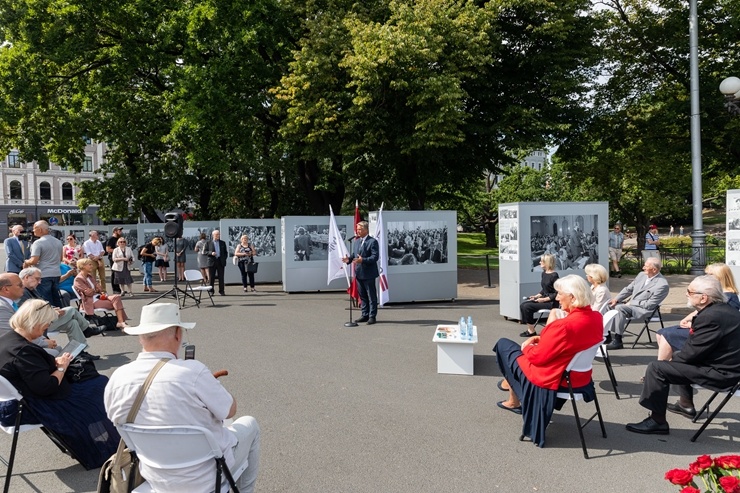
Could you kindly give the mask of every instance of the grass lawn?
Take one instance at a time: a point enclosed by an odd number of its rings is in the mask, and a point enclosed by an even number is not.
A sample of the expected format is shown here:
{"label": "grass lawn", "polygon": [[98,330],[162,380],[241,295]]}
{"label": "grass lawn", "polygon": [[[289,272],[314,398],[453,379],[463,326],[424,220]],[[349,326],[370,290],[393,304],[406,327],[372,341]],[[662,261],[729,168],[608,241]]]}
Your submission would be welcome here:
{"label": "grass lawn", "polygon": [[485,246],[485,235],[482,233],[458,233],[457,237],[458,259],[458,267],[477,269],[486,269],[486,260],[485,256],[489,255],[489,264],[492,269],[498,269],[499,265],[498,260],[498,248],[492,249]]}

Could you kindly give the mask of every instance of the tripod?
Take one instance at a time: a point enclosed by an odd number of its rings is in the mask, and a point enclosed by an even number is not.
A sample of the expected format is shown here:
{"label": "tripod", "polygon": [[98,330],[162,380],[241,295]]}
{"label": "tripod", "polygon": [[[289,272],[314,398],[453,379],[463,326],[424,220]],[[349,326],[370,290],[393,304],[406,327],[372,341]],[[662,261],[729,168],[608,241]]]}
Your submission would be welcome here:
{"label": "tripod", "polygon": [[[173,288],[162,294],[147,304],[151,304],[163,298],[167,297],[171,297],[175,299],[180,307],[184,309],[185,302],[187,297],[190,297],[198,306],[199,301],[194,295],[183,290],[178,287],[178,276],[176,270],[175,276],[175,280]],[[181,302],[181,297],[182,299],[182,305]]]}

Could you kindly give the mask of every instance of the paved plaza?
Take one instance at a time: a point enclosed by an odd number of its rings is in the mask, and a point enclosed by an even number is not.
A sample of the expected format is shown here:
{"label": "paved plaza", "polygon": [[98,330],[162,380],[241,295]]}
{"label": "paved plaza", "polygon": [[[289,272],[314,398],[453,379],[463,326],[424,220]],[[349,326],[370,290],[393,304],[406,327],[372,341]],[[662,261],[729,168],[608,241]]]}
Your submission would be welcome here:
{"label": "paved plaza", "polygon": [[[419,492],[667,492],[677,490],[662,478],[668,469],[687,466],[699,454],[737,453],[740,430],[740,398],[731,402],[695,444],[688,441],[698,426],[684,417],[669,415],[670,436],[640,436],[625,431],[625,422],[642,420],[648,413],[636,403],[645,364],[656,357],[654,345],[613,352],[613,361],[622,399],[616,401],[603,364],[596,362],[593,372],[609,438],[602,438],[594,422],[584,430],[592,459],[584,460],[570,407],[554,414],[543,450],[520,440],[521,417],[495,407],[506,396],[495,387],[500,377],[491,348],[501,336],[517,340],[522,327],[499,316],[497,288],[488,289],[485,272],[459,270],[458,300],[394,305],[381,309],[376,326],[343,327],[349,316],[347,294],[332,292],[285,294],[279,285],[258,286],[258,293],[244,294],[239,286],[227,286],[227,297],[215,296],[216,308],[205,302],[198,308],[188,305],[182,317],[199,325],[188,333],[188,341],[196,345],[196,356],[213,370],[227,369],[230,373],[220,381],[238,400],[238,415],[255,415],[262,429],[262,459],[257,491],[310,493]],[[11,492],[94,492],[99,471],[88,471],[60,452],[39,430],[21,434]],[[437,323],[454,323],[463,315],[471,315],[479,330],[474,377],[436,374],[436,348],[431,339]],[[90,352],[104,356],[96,365],[106,375],[135,357],[139,350],[137,338],[120,333],[90,338]],[[672,291],[666,307],[668,321],[681,319],[689,276],[668,276]],[[124,303],[135,325],[141,307],[155,296],[140,294]],[[5,436],[0,443],[0,454],[7,456],[11,437]],[[613,294],[629,281],[626,277],[612,282]],[[704,390],[696,401],[701,405],[708,393]],[[583,414],[594,406],[582,405]]]}

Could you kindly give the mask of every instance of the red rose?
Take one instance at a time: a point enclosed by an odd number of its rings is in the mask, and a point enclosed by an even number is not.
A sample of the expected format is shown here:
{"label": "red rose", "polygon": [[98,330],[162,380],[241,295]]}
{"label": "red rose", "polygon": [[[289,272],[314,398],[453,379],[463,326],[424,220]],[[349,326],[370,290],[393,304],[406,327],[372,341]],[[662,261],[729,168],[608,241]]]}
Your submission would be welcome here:
{"label": "red rose", "polygon": [[692,482],[694,474],[687,470],[681,469],[672,469],[665,474],[665,479],[673,484],[683,486],[688,485]]}
{"label": "red rose", "polygon": [[720,477],[718,481],[722,488],[725,493],[740,493],[740,481],[737,477],[731,476],[724,476]]}
{"label": "red rose", "polygon": [[696,471],[701,472],[712,467],[713,463],[712,458],[708,455],[703,455],[698,457],[697,457],[696,461],[689,466],[689,470],[695,474],[696,474]]}
{"label": "red rose", "polygon": [[698,489],[694,487],[690,486],[687,486],[680,490],[680,493],[700,493],[702,492]]}
{"label": "red rose", "polygon": [[740,456],[736,455],[727,455],[725,456],[720,456],[715,459],[715,464],[721,468],[730,469],[740,469]]}

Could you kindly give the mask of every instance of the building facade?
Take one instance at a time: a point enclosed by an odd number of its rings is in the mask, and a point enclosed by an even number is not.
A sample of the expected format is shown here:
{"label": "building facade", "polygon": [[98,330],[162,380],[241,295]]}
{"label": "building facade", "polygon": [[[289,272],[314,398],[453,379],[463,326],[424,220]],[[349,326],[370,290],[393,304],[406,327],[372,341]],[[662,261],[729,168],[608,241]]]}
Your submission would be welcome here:
{"label": "building facade", "polygon": [[0,185],[2,192],[0,199],[0,231],[8,231],[15,223],[27,227],[38,220],[47,220],[52,226],[85,225],[102,224],[97,215],[98,206],[91,206],[83,210],[78,207],[77,195],[80,183],[94,179],[96,170],[100,169],[103,162],[106,150],[106,144],[87,141],[82,171],[78,173],[51,163],[48,171],[41,172],[36,162],[22,162],[17,151],[13,151],[1,161]]}

